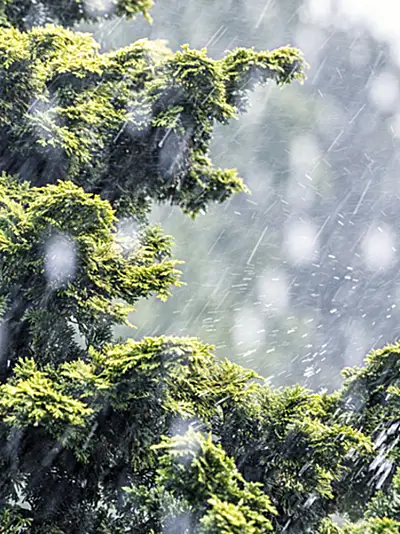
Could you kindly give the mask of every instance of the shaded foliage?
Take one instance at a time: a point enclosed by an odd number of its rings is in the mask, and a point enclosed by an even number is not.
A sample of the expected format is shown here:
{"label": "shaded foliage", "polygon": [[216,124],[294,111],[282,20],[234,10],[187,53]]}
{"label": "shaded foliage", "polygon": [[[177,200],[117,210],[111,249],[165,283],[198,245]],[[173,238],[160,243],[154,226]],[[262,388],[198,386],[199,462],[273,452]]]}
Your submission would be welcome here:
{"label": "shaded foliage", "polygon": [[103,2],[79,0],[39,0],[35,1],[25,0],[2,0],[0,3],[0,24],[4,26],[15,26],[22,30],[28,29],[33,26],[39,25],[49,22],[56,21],[65,26],[71,26],[80,21],[95,21],[102,17],[108,18],[114,16],[125,16],[129,18],[133,17],[139,13],[143,13],[146,18],[150,21],[149,10],[153,4],[153,0],[107,0]]}

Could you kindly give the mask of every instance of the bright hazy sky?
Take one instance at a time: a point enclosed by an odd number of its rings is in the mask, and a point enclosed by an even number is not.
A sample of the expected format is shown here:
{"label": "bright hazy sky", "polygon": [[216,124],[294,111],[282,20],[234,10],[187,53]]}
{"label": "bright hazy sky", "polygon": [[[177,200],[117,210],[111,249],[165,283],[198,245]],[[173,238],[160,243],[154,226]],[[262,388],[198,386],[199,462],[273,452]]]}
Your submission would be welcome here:
{"label": "bright hazy sky", "polygon": [[360,23],[368,26],[374,36],[380,40],[385,40],[391,44],[394,55],[400,65],[400,34],[399,30],[400,10],[400,0],[308,0],[308,4],[312,17],[321,22],[329,24],[333,22],[331,12],[333,5],[347,17],[343,18],[335,19],[335,23],[340,22],[345,25],[355,25]]}

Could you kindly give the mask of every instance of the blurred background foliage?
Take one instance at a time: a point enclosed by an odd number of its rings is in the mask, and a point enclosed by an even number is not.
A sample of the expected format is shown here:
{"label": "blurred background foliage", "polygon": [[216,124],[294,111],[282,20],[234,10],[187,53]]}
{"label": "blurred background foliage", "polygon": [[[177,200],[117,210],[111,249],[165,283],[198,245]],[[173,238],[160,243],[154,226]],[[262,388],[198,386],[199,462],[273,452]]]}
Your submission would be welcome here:
{"label": "blurred background foliage", "polygon": [[[175,237],[175,257],[186,262],[183,268],[185,287],[177,288],[168,302],[142,301],[131,319],[138,329],[118,328],[118,336],[135,338],[158,334],[195,335],[216,346],[217,354],[258,371],[276,385],[299,383],[311,388],[332,390],[341,384],[340,370],[345,366],[359,364],[369,349],[398,339],[400,331],[399,220],[400,112],[399,85],[400,46],[389,20],[395,21],[389,4],[382,16],[368,3],[314,0],[159,0],[152,11],[152,26],[141,16],[130,22],[121,18],[90,25],[81,23],[79,29],[92,32],[104,50],[113,50],[144,37],[167,40],[172,51],[186,43],[195,48],[206,47],[211,58],[221,58],[225,50],[241,46],[269,49],[288,44],[301,48],[311,66],[304,86],[295,84],[282,90],[272,84],[258,89],[250,95],[250,109],[236,121],[216,129],[211,153],[215,166],[236,167],[253,194],[242,194],[191,221],[176,208],[155,207],[150,218]],[[136,233],[135,225],[128,220],[121,222],[120,231],[128,235]]]}

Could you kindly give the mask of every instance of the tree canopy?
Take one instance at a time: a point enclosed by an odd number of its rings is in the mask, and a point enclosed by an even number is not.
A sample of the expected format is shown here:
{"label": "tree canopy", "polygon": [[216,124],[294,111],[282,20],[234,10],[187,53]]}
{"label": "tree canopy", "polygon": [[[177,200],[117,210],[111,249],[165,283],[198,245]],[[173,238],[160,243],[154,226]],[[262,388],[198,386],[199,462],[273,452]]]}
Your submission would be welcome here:
{"label": "tree canopy", "polygon": [[[53,25],[30,27],[27,13],[40,13],[33,25],[52,19],[65,25],[105,14],[101,10],[86,12],[82,2],[5,2],[0,41],[0,307],[1,314],[0,347],[0,530],[11,534],[28,533],[225,533],[395,533],[399,527],[400,482],[398,432],[400,425],[400,344],[370,353],[363,368],[346,370],[344,388],[332,394],[311,392],[303,388],[272,389],[254,372],[215,357],[210,347],[193,338],[157,337],[123,341],[113,338],[112,327],[125,322],[136,301],[154,293],[164,300],[179,281],[178,262],[171,257],[171,238],[145,221],[151,202],[171,202],[192,216],[246,188],[234,170],[214,169],[208,153],[215,122],[225,123],[246,109],[246,94],[258,83],[273,81],[281,85],[303,79],[305,66],[301,52],[291,47],[270,51],[236,48],[218,61],[186,46],[174,54],[161,42],[140,41],[116,52],[100,53],[92,36]],[[112,14],[131,15],[149,9],[151,2],[115,2]],[[118,226],[129,215],[137,227],[134,239],[126,239]],[[348,520],[341,528],[335,519],[338,515]]]}
{"label": "tree canopy", "polygon": [[73,26],[75,23],[83,21],[95,21],[102,17],[123,16],[130,18],[134,17],[136,14],[141,13],[150,21],[149,10],[153,5],[153,0],[114,0],[96,1],[74,0],[37,0],[33,1],[21,0],[2,0],[0,7],[0,23],[5,26],[13,26],[23,30],[36,25],[41,25],[50,22],[56,22],[65,26]]}

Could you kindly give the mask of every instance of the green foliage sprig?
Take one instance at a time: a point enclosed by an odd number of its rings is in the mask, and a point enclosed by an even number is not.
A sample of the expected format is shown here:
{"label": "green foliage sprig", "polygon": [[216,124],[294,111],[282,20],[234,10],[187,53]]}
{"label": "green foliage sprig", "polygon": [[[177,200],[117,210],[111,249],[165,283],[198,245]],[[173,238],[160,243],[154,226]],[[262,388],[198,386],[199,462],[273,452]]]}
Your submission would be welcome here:
{"label": "green foliage sprig", "polygon": [[0,124],[3,128],[1,153],[8,153],[2,166],[8,173],[17,173],[37,186],[62,180],[69,180],[111,201],[118,213],[127,212],[139,216],[145,214],[151,200],[178,204],[185,212],[195,215],[212,201],[223,202],[233,193],[247,190],[235,170],[214,169],[208,155],[214,122],[227,122],[245,108],[246,94],[256,84],[274,80],[281,85],[304,77],[305,64],[300,51],[289,47],[270,52],[237,49],[219,61],[208,58],[205,50],[197,51],[185,46],[174,54],[161,42],[139,41],[121,50],[104,54],[99,53],[97,44],[91,36],[54,26],[47,26],[22,33],[13,28],[4,30],[0,36],[0,76],[4,81],[0,103]]}
{"label": "green foliage sprig", "polygon": [[[5,372],[10,372],[18,357],[34,355],[41,362],[75,359],[84,352],[76,343],[76,329],[83,335],[87,345],[99,346],[110,338],[113,324],[128,323],[128,315],[138,299],[154,294],[163,299],[168,298],[170,285],[179,285],[179,272],[176,268],[177,262],[171,259],[171,238],[162,234],[159,227],[138,227],[135,246],[127,254],[118,237],[115,214],[108,202],[87,193],[68,181],[41,188],[30,188],[27,183],[20,185],[13,179],[3,175],[0,179],[0,293],[3,299],[3,317],[6,325],[7,347],[4,358],[10,362]],[[57,264],[62,263],[64,246],[70,249],[73,270],[69,273],[46,272],[46,260],[51,253],[56,255]],[[55,242],[55,252],[47,252],[49,244]],[[63,247],[57,252],[59,241]]]}

